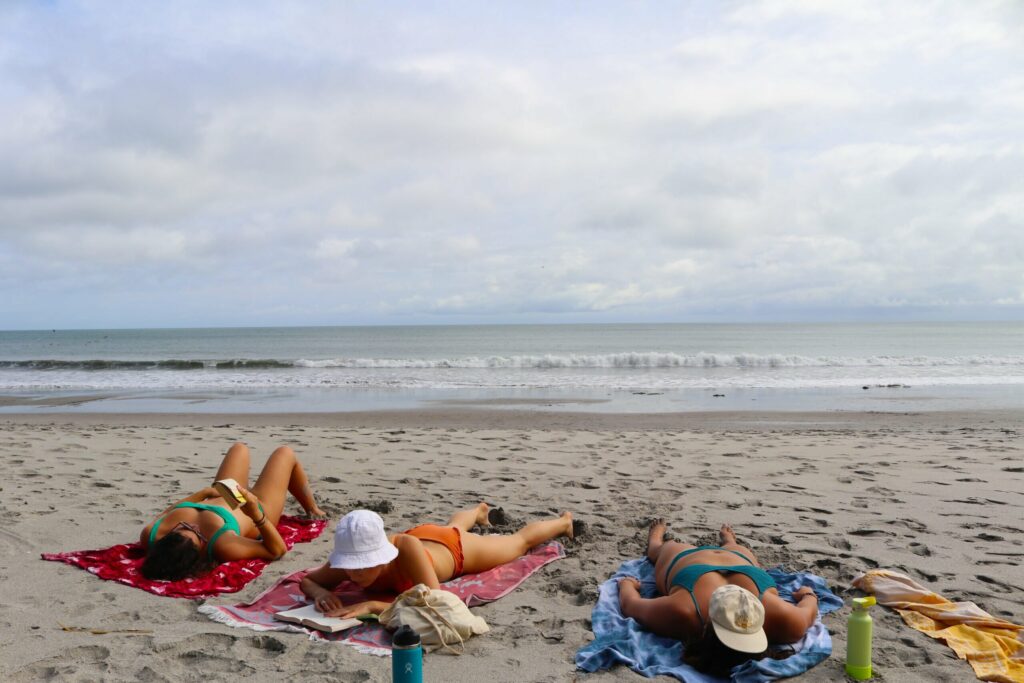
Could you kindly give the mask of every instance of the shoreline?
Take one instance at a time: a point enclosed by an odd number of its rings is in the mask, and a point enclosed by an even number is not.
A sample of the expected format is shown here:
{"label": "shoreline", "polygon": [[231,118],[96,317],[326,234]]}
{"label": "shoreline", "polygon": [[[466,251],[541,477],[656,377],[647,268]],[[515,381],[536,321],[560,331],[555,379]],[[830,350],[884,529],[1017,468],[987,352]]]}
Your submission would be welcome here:
{"label": "shoreline", "polygon": [[999,425],[1001,429],[1024,430],[1024,411],[1006,409],[1002,410],[927,411],[915,412],[851,411],[710,411],[663,413],[601,413],[585,411],[553,411],[461,406],[457,408],[438,408],[333,412],[219,413],[206,412],[186,413],[106,413],[94,412],[0,413],[0,425],[69,425],[160,426],[191,424],[204,427],[229,426],[303,425],[312,427],[375,428],[407,427],[416,428],[525,429],[594,431],[611,430],[642,431],[683,430],[772,430],[790,428],[904,429],[953,427],[964,428]]}
{"label": "shoreline", "polygon": [[[236,439],[251,444],[254,477],[272,449],[283,442],[294,447],[309,474],[312,487],[332,520],[367,501],[389,500],[394,508],[383,515],[388,530],[444,520],[451,511],[485,500],[498,503],[518,522],[571,510],[593,533],[508,596],[473,610],[491,625],[491,633],[468,641],[466,658],[431,654],[424,663],[427,680],[638,682],[644,678],[623,667],[584,676],[573,669],[573,654],[592,638],[590,618],[598,587],[623,561],[643,554],[648,518],[666,516],[674,537],[700,543],[713,538],[719,524],[729,522],[764,565],[815,572],[848,602],[854,575],[876,566],[903,572],[953,600],[972,600],[996,616],[1020,621],[1024,613],[1024,590],[1017,579],[1024,556],[1024,473],[1020,469],[1024,413],[1016,411],[966,411],[945,413],[761,412],[634,414],[450,408],[356,413],[188,414],[49,413],[0,415],[0,461],[8,471],[0,489],[0,586],[0,673],[16,683],[42,679],[175,681],[244,675],[252,680],[390,680],[390,662],[337,645],[311,642],[299,635],[228,628],[197,613],[195,601],[157,597],[39,557],[39,553],[103,547],[136,539],[139,529],[169,502],[208,484],[224,450]],[[907,627],[893,611],[875,607],[875,668],[889,682],[971,680],[973,672],[944,645]],[[210,598],[209,605],[250,601],[284,574],[321,564],[330,551],[330,533],[298,546],[239,593]],[[814,683],[843,680],[847,607],[823,619],[833,635],[833,656],[798,679]],[[141,635],[64,632],[60,626],[150,631]]]}
{"label": "shoreline", "polygon": [[520,411],[536,413],[666,415],[740,413],[893,413],[1024,412],[1024,384],[910,385],[900,383],[883,385],[783,387],[732,386],[676,388],[641,388],[568,386],[388,387],[357,386],[252,388],[124,389],[0,390],[0,415],[81,413],[118,414],[163,413],[189,415],[205,413],[215,415],[251,413],[260,415],[462,411],[467,410]]}

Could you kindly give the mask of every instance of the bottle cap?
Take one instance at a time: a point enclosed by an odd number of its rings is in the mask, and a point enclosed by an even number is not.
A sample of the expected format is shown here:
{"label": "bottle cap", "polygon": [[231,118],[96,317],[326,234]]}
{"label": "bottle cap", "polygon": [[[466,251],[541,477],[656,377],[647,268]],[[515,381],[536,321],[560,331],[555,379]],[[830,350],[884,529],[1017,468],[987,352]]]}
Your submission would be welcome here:
{"label": "bottle cap", "polygon": [[421,639],[417,632],[408,625],[401,625],[395,632],[392,638],[392,646],[403,648],[415,647],[421,644]]}
{"label": "bottle cap", "polygon": [[853,598],[852,602],[853,602],[854,609],[860,609],[865,610],[876,604],[876,598],[872,596]]}

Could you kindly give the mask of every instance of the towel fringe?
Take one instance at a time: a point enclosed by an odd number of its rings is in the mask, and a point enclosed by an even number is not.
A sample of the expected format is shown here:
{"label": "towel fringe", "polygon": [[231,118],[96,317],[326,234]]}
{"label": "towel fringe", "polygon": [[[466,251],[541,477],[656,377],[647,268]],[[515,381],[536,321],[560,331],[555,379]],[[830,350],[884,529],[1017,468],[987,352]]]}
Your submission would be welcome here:
{"label": "towel fringe", "polygon": [[354,648],[364,654],[383,657],[391,657],[391,650],[384,648],[380,648],[347,641],[330,641],[318,636],[319,632],[283,623],[279,626],[270,627],[241,619],[228,614],[220,607],[208,605],[204,605],[197,608],[198,613],[205,615],[213,621],[235,628],[244,628],[260,632],[285,632],[305,634],[310,641],[329,643],[337,642],[343,645]]}
{"label": "towel fringe", "polygon": [[[292,627],[282,625],[282,627],[270,627],[243,620],[226,614],[220,607],[207,605],[197,607],[198,612],[205,615],[210,619],[216,622],[235,628],[245,628],[261,632],[276,631],[293,631]],[[306,632],[302,629],[294,629],[294,632]]]}

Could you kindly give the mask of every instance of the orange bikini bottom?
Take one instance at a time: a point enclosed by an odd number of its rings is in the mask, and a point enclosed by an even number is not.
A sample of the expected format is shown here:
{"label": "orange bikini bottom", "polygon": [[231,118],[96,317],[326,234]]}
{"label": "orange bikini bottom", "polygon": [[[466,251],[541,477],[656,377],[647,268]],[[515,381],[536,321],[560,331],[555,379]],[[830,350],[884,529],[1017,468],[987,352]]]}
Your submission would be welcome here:
{"label": "orange bikini bottom", "polygon": [[457,578],[463,574],[464,558],[461,535],[459,529],[455,527],[447,527],[430,524],[423,524],[403,532],[424,541],[436,542],[446,547],[451,554],[454,562],[454,573],[452,578]]}

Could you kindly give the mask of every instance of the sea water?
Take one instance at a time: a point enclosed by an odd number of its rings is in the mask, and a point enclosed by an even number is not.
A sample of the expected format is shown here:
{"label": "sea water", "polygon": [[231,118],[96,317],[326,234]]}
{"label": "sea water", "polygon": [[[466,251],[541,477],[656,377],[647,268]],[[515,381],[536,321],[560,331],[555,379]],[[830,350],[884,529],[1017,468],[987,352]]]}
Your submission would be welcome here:
{"label": "sea water", "polygon": [[[437,403],[482,402],[486,405],[617,411],[761,410],[898,410],[1018,408],[1024,406],[1024,323],[891,323],[887,324],[660,324],[419,326],[16,331],[0,332],[0,394],[6,397],[4,412],[70,409],[112,411],[325,411],[416,407]],[[81,397],[82,405],[52,407],[46,398]]]}

